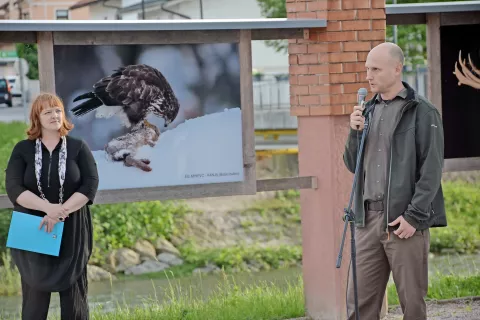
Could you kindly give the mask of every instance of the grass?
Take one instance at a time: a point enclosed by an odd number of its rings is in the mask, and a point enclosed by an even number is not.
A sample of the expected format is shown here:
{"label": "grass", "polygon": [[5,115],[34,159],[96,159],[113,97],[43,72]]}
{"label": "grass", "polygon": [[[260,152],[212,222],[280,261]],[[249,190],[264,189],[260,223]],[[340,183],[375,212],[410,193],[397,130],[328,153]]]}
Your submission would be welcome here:
{"label": "grass", "polygon": [[134,309],[124,308],[112,314],[103,315],[97,311],[92,319],[167,319],[202,320],[207,319],[211,320],[258,319],[288,319],[304,314],[304,304],[301,280],[287,284],[286,288],[276,287],[266,282],[241,289],[232,281],[224,281],[208,300],[203,300],[190,293],[179,293],[179,289],[171,288],[170,300],[163,304],[151,304],[146,308],[138,308]]}
{"label": "grass", "polygon": [[[208,297],[202,297],[196,294],[196,290],[192,288],[184,288],[175,285],[170,280],[170,286],[165,289],[165,297],[163,303],[157,303],[156,293],[149,299],[144,301],[144,306],[131,307],[119,305],[114,312],[104,312],[101,307],[97,307],[91,311],[90,318],[94,320],[152,319],[165,320],[177,319],[188,320],[227,320],[288,319],[304,315],[304,305],[302,280],[299,276],[296,281],[285,281],[284,285],[278,286],[265,281],[254,285],[237,284],[233,276],[229,276],[224,273],[223,279]],[[60,320],[59,311],[55,310],[48,318],[52,320]]]}
{"label": "grass", "polygon": [[10,296],[17,295],[21,293],[21,286],[20,275],[17,269],[9,267],[12,263],[11,257],[8,253],[4,252],[1,255],[1,260],[2,260],[0,268],[0,296]]}
{"label": "grass", "polygon": [[[434,276],[430,276],[429,280],[430,282],[426,300],[441,300],[466,297],[480,296],[480,274],[460,276],[452,274],[448,275],[438,273]],[[388,305],[399,305],[399,298],[395,286],[391,284],[387,287],[388,295]]]}
{"label": "grass", "polygon": [[137,275],[126,275],[122,273],[116,274],[115,277],[119,280],[125,280],[129,281],[136,280],[150,280],[167,279],[169,274],[173,275],[176,279],[191,276],[194,269],[197,268],[197,265],[188,263],[184,263],[184,264],[168,268],[167,272],[154,272]]}
{"label": "grass", "polygon": [[[124,305],[118,305],[114,311],[106,312],[100,307],[95,307],[91,312],[91,320],[121,320],[125,319],[164,320],[178,319],[187,320],[255,320],[259,319],[272,320],[289,319],[303,316],[305,312],[304,305],[303,282],[300,275],[295,281],[287,281],[282,285],[275,285],[266,281],[252,285],[244,286],[236,283],[234,277],[223,274],[223,279],[208,297],[198,296],[194,288],[184,288],[175,285],[170,280],[170,286],[165,289],[165,297],[163,303],[158,303],[156,291],[152,297],[144,301],[142,306],[131,307]],[[453,275],[444,276],[440,275],[434,278],[429,287],[428,300],[445,299],[480,295],[480,275],[460,277]],[[398,305],[398,301],[394,285],[390,284],[388,288],[389,296],[389,306]],[[56,310],[49,315],[49,320],[59,320],[59,311]]]}
{"label": "grass", "polygon": [[[188,292],[181,292],[181,288],[170,288],[170,299],[163,304],[151,303],[146,302],[145,306],[136,308],[120,307],[114,312],[105,314],[99,309],[93,311],[93,320],[154,319],[211,320],[253,320],[262,319],[266,320],[289,319],[304,316],[303,282],[300,276],[297,281],[287,283],[286,287],[277,286],[264,282],[241,289],[234,282],[224,281],[208,299],[201,299]],[[440,274],[430,282],[427,300],[439,300],[462,297],[480,296],[480,275],[460,277],[453,275],[444,276]],[[399,304],[395,286],[391,283],[388,288],[389,307]]]}
{"label": "grass", "polygon": [[[133,279],[157,279],[162,277],[169,279],[169,285],[159,293],[154,285],[152,289],[153,294],[139,306],[130,306],[118,303],[114,311],[107,312],[100,307],[95,307],[91,313],[91,319],[96,320],[150,319],[215,320],[253,320],[262,319],[266,320],[289,319],[304,316],[304,303],[303,280],[300,273],[296,279],[288,280],[275,279],[275,283],[263,281],[250,284],[237,283],[234,274],[221,273],[222,277],[218,284],[208,295],[199,293],[198,286],[203,286],[201,277],[193,286],[182,286],[170,279],[173,273],[176,280],[187,275],[189,266],[180,266],[173,270],[156,274],[137,276]],[[480,273],[478,268],[474,268],[469,274],[463,275],[450,274],[438,271],[430,276],[430,280],[427,300],[440,300],[476,296],[480,296]],[[394,283],[388,283],[388,301],[390,307],[400,304]],[[19,281],[18,273],[11,271],[6,273],[2,272],[2,281],[6,280],[13,285]],[[52,310],[50,319],[54,320],[59,319],[58,310]]]}

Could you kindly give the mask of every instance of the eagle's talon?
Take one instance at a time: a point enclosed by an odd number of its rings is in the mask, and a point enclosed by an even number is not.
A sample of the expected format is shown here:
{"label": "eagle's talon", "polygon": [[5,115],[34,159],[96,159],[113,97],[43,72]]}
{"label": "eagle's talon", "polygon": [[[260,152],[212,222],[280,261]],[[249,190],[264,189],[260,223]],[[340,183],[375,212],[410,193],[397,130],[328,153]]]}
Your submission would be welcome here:
{"label": "eagle's talon", "polygon": [[140,160],[136,159],[130,155],[126,157],[124,161],[125,165],[130,167],[131,166],[138,168],[144,171],[148,172],[152,171],[152,168],[142,161],[144,159]]}
{"label": "eagle's talon", "polygon": [[149,126],[144,122],[141,123],[145,125],[140,126],[125,135],[121,136],[110,141],[105,147],[105,152],[115,161],[123,161],[126,167],[135,167],[147,172],[153,171],[148,165],[152,162],[148,159],[137,159],[135,158],[138,148],[148,144],[153,147],[158,139],[160,132],[156,126]]}
{"label": "eagle's talon", "polygon": [[147,122],[149,121],[145,119],[144,122],[145,126],[152,128],[155,127],[154,125],[149,122]]}

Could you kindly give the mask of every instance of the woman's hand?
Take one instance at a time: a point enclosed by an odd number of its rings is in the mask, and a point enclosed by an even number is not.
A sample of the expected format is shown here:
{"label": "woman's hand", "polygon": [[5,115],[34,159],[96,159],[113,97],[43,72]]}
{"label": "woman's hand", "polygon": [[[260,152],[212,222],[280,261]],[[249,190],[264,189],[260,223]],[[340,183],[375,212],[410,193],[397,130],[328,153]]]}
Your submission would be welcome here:
{"label": "woman's hand", "polygon": [[64,214],[69,215],[74,212],[78,210],[88,203],[89,199],[83,194],[78,192],[75,192],[68,200],[64,202],[62,206],[64,209]]}
{"label": "woman's hand", "polygon": [[45,216],[44,216],[40,224],[39,229],[41,230],[45,224],[45,228],[46,232],[51,233],[56,223],[60,222],[59,221],[58,219],[53,219],[47,215]]}
{"label": "woman's hand", "polygon": [[59,221],[61,221],[66,220],[64,219],[68,217],[66,210],[61,204],[57,204],[49,203],[46,207],[46,211],[44,212],[48,215],[47,216],[54,220]]}

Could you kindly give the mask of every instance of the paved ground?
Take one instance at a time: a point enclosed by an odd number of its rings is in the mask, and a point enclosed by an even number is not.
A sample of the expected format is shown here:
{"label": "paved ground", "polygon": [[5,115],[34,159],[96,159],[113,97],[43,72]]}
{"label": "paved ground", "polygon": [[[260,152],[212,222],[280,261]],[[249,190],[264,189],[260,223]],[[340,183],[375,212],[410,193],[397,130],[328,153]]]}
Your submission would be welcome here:
{"label": "paved ground", "polygon": [[[427,304],[428,320],[480,320],[480,297],[476,297],[472,299],[463,299],[435,302],[428,302]],[[400,306],[396,308],[390,309],[388,315],[381,320],[404,320]],[[310,320],[307,318],[298,318],[296,319],[289,319],[292,320]]]}
{"label": "paved ground", "polygon": [[[428,313],[428,320],[476,320],[480,319],[480,298],[475,300],[460,300],[448,302],[441,302],[437,303],[433,302],[428,303],[427,307]],[[403,318],[401,308],[399,307],[394,309],[390,309],[388,315],[382,320],[402,320]]]}
{"label": "paved ground", "polygon": [[10,108],[5,104],[0,104],[0,122],[22,121],[25,121],[25,111],[23,107],[22,108],[22,103],[21,98],[14,98],[13,102],[13,106]]}

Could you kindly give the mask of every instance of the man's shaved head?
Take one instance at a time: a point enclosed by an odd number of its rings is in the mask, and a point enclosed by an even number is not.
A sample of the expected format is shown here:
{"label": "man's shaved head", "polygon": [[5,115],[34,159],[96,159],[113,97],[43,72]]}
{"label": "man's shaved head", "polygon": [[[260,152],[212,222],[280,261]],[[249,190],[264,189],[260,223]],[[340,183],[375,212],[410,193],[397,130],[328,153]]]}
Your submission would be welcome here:
{"label": "man's shaved head", "polygon": [[371,86],[372,91],[378,93],[385,93],[391,90],[395,90],[403,84],[401,84],[402,78],[402,72],[405,58],[402,49],[396,44],[389,42],[384,42],[373,48],[368,54],[366,63],[367,73],[367,79]]}
{"label": "man's shaved head", "polygon": [[399,62],[403,65],[404,65],[404,60],[405,60],[404,56],[403,51],[399,46],[393,43],[388,43],[388,42],[383,44],[390,48],[390,53],[391,57]]}
{"label": "man's shaved head", "polygon": [[404,56],[403,51],[397,44],[389,42],[385,42],[380,44],[373,48],[370,52],[370,54],[378,54],[383,55],[387,54],[390,58],[402,64],[403,67],[404,63],[404,59],[405,60]]}

